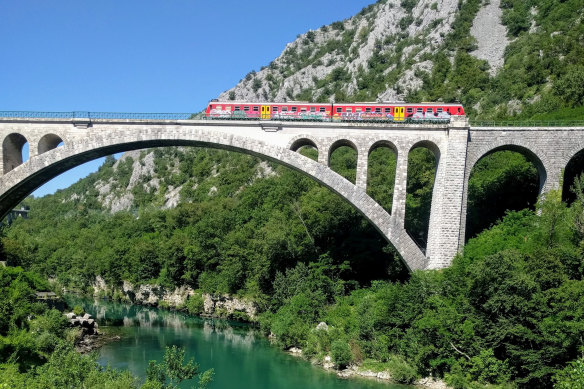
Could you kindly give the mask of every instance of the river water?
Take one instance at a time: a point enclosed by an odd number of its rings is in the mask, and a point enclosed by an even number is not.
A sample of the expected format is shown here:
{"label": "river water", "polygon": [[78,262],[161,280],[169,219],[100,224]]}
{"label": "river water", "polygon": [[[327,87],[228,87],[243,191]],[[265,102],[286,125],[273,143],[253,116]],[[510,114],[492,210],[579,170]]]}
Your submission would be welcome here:
{"label": "river water", "polygon": [[215,372],[215,378],[209,389],[242,389],[246,388],[263,389],[296,389],[300,388],[331,389],[406,389],[412,387],[358,378],[352,379],[340,379],[334,374],[313,366],[308,362],[285,353],[273,346],[252,327],[222,320],[203,319],[184,314],[151,308],[101,301],[83,300],[71,298],[70,305],[82,305],[86,311],[96,318],[100,326],[115,327],[115,331],[121,336],[121,340],[106,344],[99,351],[99,363],[121,369],[128,369],[135,375],[143,379],[147,365],[150,360],[162,361],[165,346],[177,345],[186,349],[187,358],[195,357],[202,370],[213,368]]}

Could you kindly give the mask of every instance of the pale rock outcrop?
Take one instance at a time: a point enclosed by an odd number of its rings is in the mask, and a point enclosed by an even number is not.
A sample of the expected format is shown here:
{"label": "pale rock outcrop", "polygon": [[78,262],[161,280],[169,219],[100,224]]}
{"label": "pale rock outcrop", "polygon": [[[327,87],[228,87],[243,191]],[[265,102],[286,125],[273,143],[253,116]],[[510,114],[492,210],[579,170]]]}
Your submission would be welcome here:
{"label": "pale rock outcrop", "polygon": [[217,296],[209,294],[203,294],[204,308],[204,314],[212,316],[216,315],[218,310],[223,310],[226,314],[231,315],[235,312],[242,312],[246,314],[250,320],[255,320],[257,317],[258,309],[254,302],[227,295],[221,295]]}
{"label": "pale rock outcrop", "polygon": [[490,66],[489,74],[494,75],[503,66],[504,58],[504,52],[509,42],[506,35],[508,31],[501,21],[502,11],[500,7],[500,0],[489,0],[478,12],[473,22],[471,29],[471,35],[476,39],[478,48],[472,54],[476,57],[487,61]]}

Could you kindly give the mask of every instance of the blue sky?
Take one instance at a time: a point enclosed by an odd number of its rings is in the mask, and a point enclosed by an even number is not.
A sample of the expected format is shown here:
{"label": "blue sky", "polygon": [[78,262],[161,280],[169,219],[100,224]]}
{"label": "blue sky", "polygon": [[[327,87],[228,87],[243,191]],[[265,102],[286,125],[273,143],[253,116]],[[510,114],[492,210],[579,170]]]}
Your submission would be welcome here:
{"label": "blue sky", "polygon": [[[252,69],[258,70],[280,54],[286,43],[295,39],[298,34],[352,16],[375,0],[215,1],[183,0],[153,1],[145,0],[55,1],[37,0],[0,0],[0,48],[0,110],[144,112],[197,112],[206,106],[208,100],[234,85]],[[61,175],[37,190],[34,195],[39,196],[68,186],[97,168],[102,160],[95,160]]]}

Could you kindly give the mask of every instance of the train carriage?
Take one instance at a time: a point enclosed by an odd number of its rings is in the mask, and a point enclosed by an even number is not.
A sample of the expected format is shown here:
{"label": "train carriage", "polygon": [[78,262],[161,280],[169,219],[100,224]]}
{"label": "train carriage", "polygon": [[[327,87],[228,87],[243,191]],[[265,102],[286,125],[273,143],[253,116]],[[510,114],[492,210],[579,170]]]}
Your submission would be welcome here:
{"label": "train carriage", "polygon": [[451,116],[458,116],[465,115],[462,105],[457,103],[388,103],[368,102],[346,103],[313,103],[293,101],[282,103],[232,101],[228,102],[211,101],[208,106],[205,115],[209,119],[263,120],[296,120],[319,121],[372,121],[409,122],[448,122]]}

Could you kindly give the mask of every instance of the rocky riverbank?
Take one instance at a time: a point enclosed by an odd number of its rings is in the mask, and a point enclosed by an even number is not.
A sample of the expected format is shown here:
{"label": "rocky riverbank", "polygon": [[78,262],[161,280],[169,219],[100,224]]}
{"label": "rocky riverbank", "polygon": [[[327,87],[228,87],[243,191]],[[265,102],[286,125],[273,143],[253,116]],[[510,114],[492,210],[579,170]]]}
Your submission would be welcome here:
{"label": "rocky riverbank", "polygon": [[[320,366],[325,370],[334,372],[338,377],[346,379],[353,378],[361,378],[372,379],[380,381],[384,381],[390,383],[399,383],[392,376],[390,372],[386,370],[377,372],[369,369],[365,369],[358,365],[353,365],[341,370],[336,370],[334,363],[332,363],[330,355],[326,355],[322,360],[312,360],[313,364]],[[443,380],[427,377],[413,381],[413,385],[420,388],[429,389],[451,389]],[[294,347],[288,350],[290,354],[298,357],[302,357],[302,350]]]}
{"label": "rocky riverbank", "polygon": [[121,337],[107,329],[98,330],[99,327],[97,323],[90,314],[86,313],[78,315],[73,312],[69,312],[64,314],[69,321],[71,327],[72,327],[78,331],[74,344],[76,351],[83,354],[86,354],[99,348],[105,344],[122,339]]}
{"label": "rocky riverbank", "polygon": [[110,333],[107,328],[106,330],[94,335],[85,335],[81,336],[79,340],[75,342],[75,350],[80,353],[86,354],[98,349],[103,346],[103,345],[121,340],[121,337],[115,333]]}
{"label": "rocky riverbank", "polygon": [[[353,364],[343,369],[338,370],[330,355],[325,355],[322,359],[312,358],[311,361],[314,365],[320,366],[324,369],[333,372],[341,378],[355,378],[353,377],[372,379],[380,381],[384,381],[390,383],[402,383],[395,378],[389,370],[384,370],[376,371],[362,367],[358,364]],[[417,387],[427,389],[451,389],[443,380],[428,377],[416,380],[410,383]],[[292,355],[298,357],[304,357],[302,349],[296,347],[292,347],[286,351]],[[328,331],[328,325],[322,321],[316,328],[318,330]]]}
{"label": "rocky riverbank", "polygon": [[[213,295],[199,292],[187,287],[182,287],[169,290],[161,286],[148,284],[134,285],[125,280],[120,287],[109,287],[102,278],[98,276],[92,286],[94,297],[108,297],[134,304],[181,310],[187,310],[200,316],[235,319],[243,321],[257,321],[258,307],[254,302],[227,295]],[[314,364],[322,366],[326,370],[334,371],[339,377],[344,378],[358,377],[378,380],[388,382],[398,382],[388,370],[376,371],[363,368],[358,365],[353,365],[341,370],[337,370],[329,354],[321,360],[312,360]],[[88,337],[80,343],[80,347],[85,348],[90,351],[110,341],[120,340],[118,335],[112,335],[98,338]],[[428,389],[449,389],[444,381],[429,377],[416,380],[413,384],[418,387]],[[287,351],[296,356],[303,356],[301,348],[292,348]],[[316,328],[328,330],[326,323],[320,323]],[[197,307],[194,312],[191,309],[193,305]]]}
{"label": "rocky riverbank", "polygon": [[94,297],[106,297],[134,304],[181,310],[187,310],[192,314],[203,316],[232,319],[253,322],[257,320],[258,308],[253,301],[228,295],[214,295],[200,292],[185,286],[169,289],[159,285],[143,284],[136,285],[124,280],[120,286],[109,286],[102,277],[97,276],[92,285],[92,293]]}

